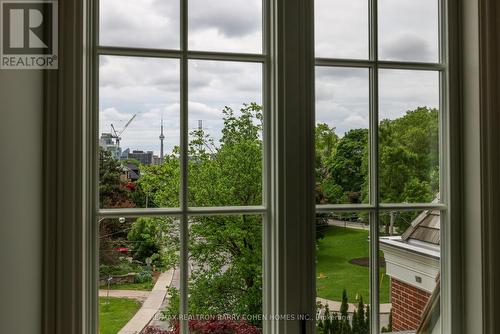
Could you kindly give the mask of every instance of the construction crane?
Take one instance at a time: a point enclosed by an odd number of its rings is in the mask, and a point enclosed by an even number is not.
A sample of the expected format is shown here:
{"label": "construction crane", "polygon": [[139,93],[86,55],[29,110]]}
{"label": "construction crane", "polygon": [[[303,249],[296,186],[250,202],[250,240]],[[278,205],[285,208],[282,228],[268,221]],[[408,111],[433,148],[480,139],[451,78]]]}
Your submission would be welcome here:
{"label": "construction crane", "polygon": [[137,113],[133,115],[125,125],[121,131],[120,132],[116,131],[116,130],[113,124],[111,124],[111,127],[113,131],[112,138],[115,138],[116,143],[118,151],[120,148],[120,144],[121,136],[123,133],[134,119],[136,118],[137,114]]}

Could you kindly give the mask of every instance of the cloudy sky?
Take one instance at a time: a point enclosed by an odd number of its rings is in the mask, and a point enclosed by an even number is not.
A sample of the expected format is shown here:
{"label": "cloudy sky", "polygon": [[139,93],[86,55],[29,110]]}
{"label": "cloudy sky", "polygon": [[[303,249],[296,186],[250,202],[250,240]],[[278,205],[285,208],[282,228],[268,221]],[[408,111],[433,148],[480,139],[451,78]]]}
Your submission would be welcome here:
{"label": "cloudy sky", "polygon": [[[121,148],[126,148],[159,151],[159,137],[160,119],[164,119],[167,154],[179,141],[179,60],[104,56],[100,60],[100,132],[110,132],[111,123],[119,130],[137,112],[136,117],[122,136]],[[221,109],[226,105],[238,109],[243,103],[262,102],[262,68],[260,64],[193,60],[189,62],[189,127],[193,130],[202,119],[204,128],[216,139],[220,138],[222,123]],[[189,48],[193,50],[256,53],[262,52],[262,0],[189,0]],[[179,2],[172,0],[101,0],[100,41],[101,45],[175,49],[179,49]],[[379,0],[379,55],[381,59],[436,62],[438,58],[438,0]],[[335,126],[340,136],[351,128],[368,127],[368,71],[364,69],[334,68],[316,68],[316,121]],[[368,55],[368,0],[316,0],[316,53],[317,57],[366,59]],[[417,71],[385,70],[380,72],[380,113],[382,118],[396,118],[408,110],[421,106],[437,107],[439,102],[438,73]]]}

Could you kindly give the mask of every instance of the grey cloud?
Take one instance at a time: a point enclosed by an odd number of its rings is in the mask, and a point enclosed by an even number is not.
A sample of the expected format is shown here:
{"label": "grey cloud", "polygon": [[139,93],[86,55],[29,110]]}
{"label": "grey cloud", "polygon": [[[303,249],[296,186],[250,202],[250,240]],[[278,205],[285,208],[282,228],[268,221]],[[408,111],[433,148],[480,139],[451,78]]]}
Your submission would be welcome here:
{"label": "grey cloud", "polygon": [[380,119],[388,118],[392,119],[403,116],[407,111],[416,109],[424,106],[436,108],[439,106],[439,77],[438,72],[428,71],[390,70],[381,70],[379,77],[380,83],[379,87],[380,97],[380,107],[379,109]]}
{"label": "grey cloud", "polygon": [[341,136],[346,132],[354,128],[366,128],[368,125],[369,102],[368,91],[368,71],[364,69],[321,67],[316,69],[316,123],[325,123],[336,128],[336,133]]}
{"label": "grey cloud", "polygon": [[104,45],[125,46],[157,48],[179,48],[179,8],[178,1],[152,1],[116,0],[106,0],[100,2],[100,8],[101,12],[100,21],[100,43]]}
{"label": "grey cloud", "polygon": [[228,1],[214,0],[210,1],[202,0],[191,0],[189,8],[189,29],[195,31],[214,28],[222,35],[233,38],[254,33],[261,30],[262,14],[261,5],[262,1],[256,0],[238,0]]}
{"label": "grey cloud", "polygon": [[119,88],[128,87],[141,87],[148,86],[162,88],[174,89],[179,90],[179,63],[177,60],[165,59],[159,59],[131,57],[104,56],[100,58],[100,87],[107,87]]}
{"label": "grey cloud", "polygon": [[359,79],[368,80],[368,70],[359,68],[338,67],[334,67],[318,66],[316,69],[315,74],[316,80],[328,80],[351,79]]}
{"label": "grey cloud", "polygon": [[[414,61],[437,61],[438,51],[438,6],[439,0],[379,0],[379,30],[378,32],[380,49],[379,50],[379,56],[384,59]],[[419,45],[424,50],[418,50]],[[396,45],[403,42],[402,46]]]}
{"label": "grey cloud", "polygon": [[315,0],[315,34],[316,56],[320,57],[335,58],[368,58],[368,1],[364,0]]}
{"label": "grey cloud", "polygon": [[[160,59],[150,59],[119,57],[104,57],[101,62],[100,71],[100,132],[109,132],[111,122],[119,128],[136,112],[140,112],[123,137],[122,148],[159,150],[158,134],[160,118],[164,116],[166,137],[165,144],[168,152],[178,143],[179,123],[178,67],[168,66]],[[198,61],[190,63],[189,111],[189,129],[196,128],[198,119],[203,120],[205,130],[218,141],[223,124],[222,108],[227,105],[237,110],[246,102],[261,102],[262,73],[260,65],[234,62],[219,62]],[[166,90],[165,87],[175,87],[171,90]]]}
{"label": "grey cloud", "polygon": [[434,60],[435,56],[432,51],[428,41],[418,35],[411,33],[400,33],[392,39],[382,44],[380,50],[381,57],[385,59],[406,60],[421,60],[430,61]]}

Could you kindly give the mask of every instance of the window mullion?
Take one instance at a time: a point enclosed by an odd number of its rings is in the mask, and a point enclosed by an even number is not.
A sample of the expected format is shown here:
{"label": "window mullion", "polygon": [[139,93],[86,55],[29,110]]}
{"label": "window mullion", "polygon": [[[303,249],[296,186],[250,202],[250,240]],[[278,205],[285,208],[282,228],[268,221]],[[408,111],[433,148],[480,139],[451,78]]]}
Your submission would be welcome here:
{"label": "window mullion", "polygon": [[188,4],[187,0],[180,0],[181,4],[180,13],[181,16],[180,21],[181,45],[180,76],[181,80],[180,91],[180,124],[180,156],[181,169],[180,182],[180,202],[182,214],[181,216],[180,237],[180,303],[179,307],[180,323],[180,334],[188,334],[188,321],[186,317],[188,314],[188,293],[189,265],[188,261],[189,257],[188,250],[189,235],[188,222],[188,152],[189,141],[188,134],[188,56],[187,52],[188,48]]}
{"label": "window mullion", "polygon": [[374,209],[369,212],[370,236],[370,261],[369,265],[370,279],[370,333],[374,334],[378,334],[380,329],[379,308],[379,227],[379,177],[378,173],[379,169],[378,150],[378,113],[379,109],[378,74],[378,0],[369,0],[369,56],[374,65],[370,67],[370,72],[369,83],[370,87],[369,126],[369,182],[370,186],[369,195],[369,200]]}

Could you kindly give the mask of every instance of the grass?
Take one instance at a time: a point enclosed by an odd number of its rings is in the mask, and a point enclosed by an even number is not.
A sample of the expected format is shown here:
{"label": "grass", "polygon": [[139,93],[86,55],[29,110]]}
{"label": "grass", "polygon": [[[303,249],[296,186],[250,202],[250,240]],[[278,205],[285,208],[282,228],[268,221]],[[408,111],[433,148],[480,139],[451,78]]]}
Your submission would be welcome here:
{"label": "grass", "polygon": [[134,316],[141,306],[140,302],[127,298],[117,298],[109,297],[109,304],[105,304],[108,298],[104,297],[99,297],[100,305],[99,315],[100,327],[99,334],[116,334]]}
{"label": "grass", "polygon": [[[349,263],[350,259],[368,257],[369,253],[368,231],[331,226],[326,229],[324,238],[319,241],[317,253],[317,296],[323,298],[337,301],[341,301],[342,293],[343,289],[346,289],[350,303],[355,303],[355,299],[357,295],[361,295],[365,303],[369,303],[369,268]],[[380,303],[389,303],[389,278],[385,273],[385,268],[380,268],[380,279],[381,283],[380,292]]]}

